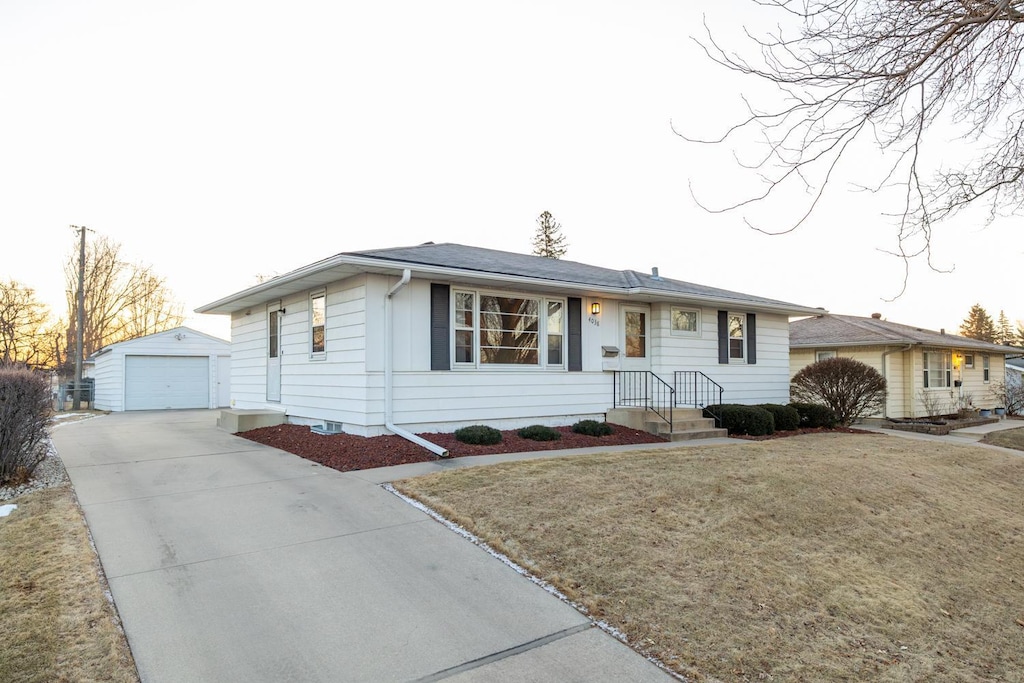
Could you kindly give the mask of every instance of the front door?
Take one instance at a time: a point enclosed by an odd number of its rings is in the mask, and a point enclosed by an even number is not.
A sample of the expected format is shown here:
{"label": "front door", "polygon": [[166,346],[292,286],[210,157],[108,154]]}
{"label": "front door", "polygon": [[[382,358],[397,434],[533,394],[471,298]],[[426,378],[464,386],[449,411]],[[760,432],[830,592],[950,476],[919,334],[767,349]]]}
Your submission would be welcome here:
{"label": "front door", "polygon": [[281,320],[282,312],[278,310],[268,310],[267,379],[267,401],[280,402],[281,398]]}
{"label": "front door", "polygon": [[623,335],[622,358],[621,366],[623,370],[651,370],[650,347],[650,306],[631,305],[622,307],[622,325]]}

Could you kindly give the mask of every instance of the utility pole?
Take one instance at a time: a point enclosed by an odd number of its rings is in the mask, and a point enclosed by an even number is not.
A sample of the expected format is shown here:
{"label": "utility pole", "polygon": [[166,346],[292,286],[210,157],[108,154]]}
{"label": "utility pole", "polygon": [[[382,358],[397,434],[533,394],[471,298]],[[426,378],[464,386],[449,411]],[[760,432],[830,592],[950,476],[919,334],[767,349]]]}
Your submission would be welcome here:
{"label": "utility pole", "polygon": [[79,256],[76,327],[76,351],[73,402],[72,409],[78,411],[81,407],[81,401],[83,350],[84,302],[85,247],[86,226],[71,226],[80,233],[80,247]]}

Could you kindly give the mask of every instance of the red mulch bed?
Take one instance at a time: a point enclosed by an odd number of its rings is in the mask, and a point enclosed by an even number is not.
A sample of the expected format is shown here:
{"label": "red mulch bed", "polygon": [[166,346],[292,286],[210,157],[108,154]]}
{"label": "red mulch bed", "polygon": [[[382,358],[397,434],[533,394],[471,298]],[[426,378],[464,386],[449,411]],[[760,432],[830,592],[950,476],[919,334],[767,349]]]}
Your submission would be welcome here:
{"label": "red mulch bed", "polygon": [[[363,437],[346,434],[322,435],[311,432],[308,426],[294,425],[280,425],[242,432],[237,435],[253,441],[278,448],[341,471],[347,471],[437,460],[433,453],[396,435]],[[419,434],[424,438],[449,450],[451,457],[620,445],[664,443],[665,439],[645,432],[614,425],[614,432],[609,436],[595,437],[574,433],[570,427],[555,428],[562,434],[561,439],[553,441],[536,441],[520,438],[515,430],[502,431],[502,443],[494,445],[471,445],[457,441],[451,433]]]}
{"label": "red mulch bed", "polygon": [[776,439],[807,434],[830,433],[876,434],[878,433],[865,430],[846,427],[842,427],[828,428],[820,427],[818,428],[805,428],[794,430],[777,431],[768,435],[753,436],[749,435],[730,435],[730,438],[759,441]]}

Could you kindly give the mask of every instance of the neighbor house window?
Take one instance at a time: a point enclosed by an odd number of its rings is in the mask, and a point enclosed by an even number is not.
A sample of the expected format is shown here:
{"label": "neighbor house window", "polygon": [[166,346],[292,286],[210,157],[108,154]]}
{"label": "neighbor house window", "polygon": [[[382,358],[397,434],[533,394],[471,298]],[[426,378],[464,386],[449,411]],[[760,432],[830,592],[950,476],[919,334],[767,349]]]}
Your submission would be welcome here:
{"label": "neighbor house window", "polygon": [[729,355],[730,360],[743,360],[745,357],[744,353],[745,347],[744,329],[745,317],[744,315],[729,314],[728,319]]}
{"label": "neighbor house window", "polygon": [[820,361],[837,357],[837,352],[831,350],[827,351],[816,351],[816,361]]}
{"label": "neighbor house window", "polygon": [[681,335],[697,335],[699,332],[699,311],[673,307],[671,309],[671,333]]}
{"label": "neighbor house window", "polygon": [[964,368],[974,368],[974,354],[964,354]]}
{"label": "neighbor house window", "polygon": [[925,352],[923,355],[923,380],[925,388],[946,388],[951,386],[951,354],[940,352]]}
{"label": "neighbor house window", "polygon": [[983,382],[988,383],[990,380],[990,357],[986,355],[987,356],[982,356],[983,378]]}
{"label": "neighbor house window", "polygon": [[563,366],[565,328],[564,301],[535,297],[502,295],[463,291],[454,291],[454,341],[455,363],[461,365]]}
{"label": "neighbor house window", "polygon": [[311,351],[311,353],[324,353],[325,349],[325,325],[326,317],[325,292],[319,292],[311,295],[310,300]]}

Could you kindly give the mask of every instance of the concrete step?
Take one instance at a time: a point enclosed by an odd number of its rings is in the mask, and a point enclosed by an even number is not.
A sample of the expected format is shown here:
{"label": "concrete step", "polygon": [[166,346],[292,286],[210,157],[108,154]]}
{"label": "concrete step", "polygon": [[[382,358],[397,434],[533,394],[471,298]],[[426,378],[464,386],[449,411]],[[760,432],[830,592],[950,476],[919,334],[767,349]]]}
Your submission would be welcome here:
{"label": "concrete step", "polygon": [[712,428],[706,429],[674,430],[668,437],[672,442],[700,439],[721,438],[725,438],[729,435],[727,429],[721,428]]}
{"label": "concrete step", "polygon": [[708,438],[719,438],[727,436],[727,430],[716,428],[714,418],[704,418],[702,409],[678,408],[673,410],[673,429],[669,434],[669,426],[662,418],[651,411],[641,408],[616,408],[606,412],[606,420],[610,423],[641,430],[667,438],[672,441],[678,441]]}

